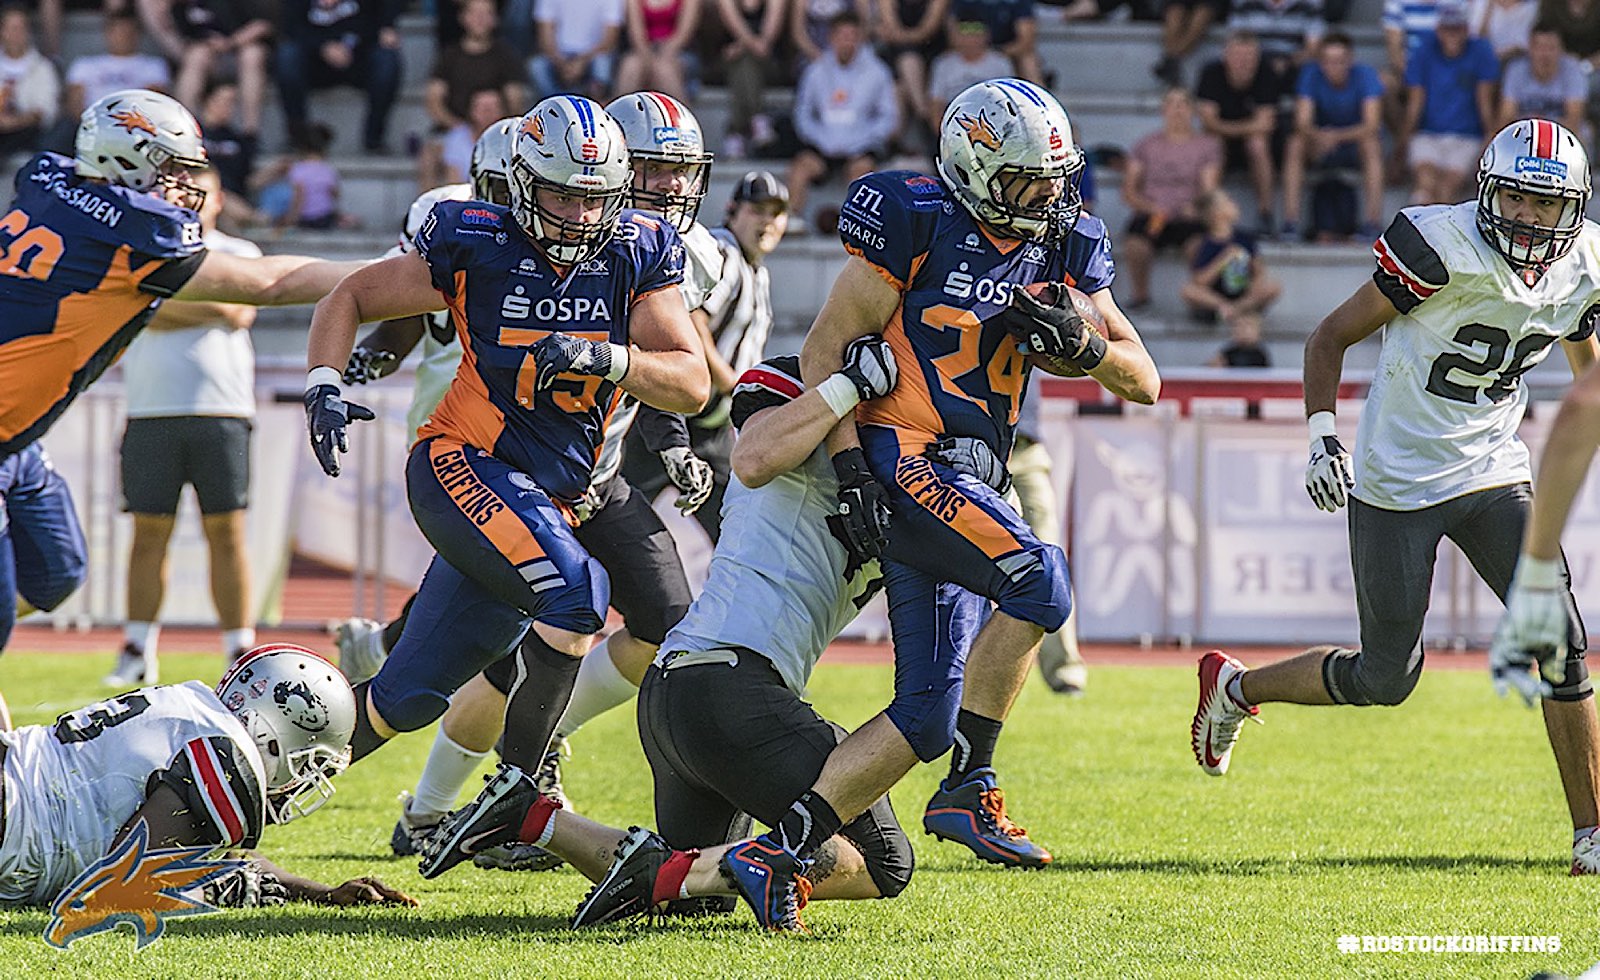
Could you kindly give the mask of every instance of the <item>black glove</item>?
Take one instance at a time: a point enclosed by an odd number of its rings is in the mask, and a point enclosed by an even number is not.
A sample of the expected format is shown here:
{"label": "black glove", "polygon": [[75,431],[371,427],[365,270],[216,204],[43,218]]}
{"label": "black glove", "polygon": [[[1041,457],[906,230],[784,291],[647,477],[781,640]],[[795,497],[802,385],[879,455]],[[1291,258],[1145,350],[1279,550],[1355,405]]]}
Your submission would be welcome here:
{"label": "black glove", "polygon": [[277,877],[265,871],[253,860],[236,870],[220,876],[201,886],[201,896],[204,901],[218,908],[250,908],[282,905],[290,899],[287,888]]}
{"label": "black glove", "polygon": [[548,335],[533,345],[531,351],[535,359],[536,368],[535,389],[541,391],[547,389],[560,373],[570,373],[606,377],[612,369],[612,352],[610,343],[591,341],[558,332]]}
{"label": "black glove", "polygon": [[1020,287],[1012,290],[1011,303],[997,314],[997,320],[1019,343],[1019,350],[1065,361],[1087,371],[1099,365],[1106,352],[1106,340],[1077,313],[1069,293],[1065,288],[1058,288],[1052,301],[1047,306]]}
{"label": "black glove", "polygon": [[890,394],[896,384],[898,377],[898,366],[888,342],[880,335],[874,334],[858,338],[850,343],[845,350],[843,364],[839,371],[853,383],[862,402]]}
{"label": "black glove", "polygon": [[344,401],[338,386],[324,383],[309,389],[303,394],[311,445],[321,467],[330,477],[338,477],[340,470],[338,454],[349,451],[345,429],[348,422],[374,420],[376,415],[365,406]]}
{"label": "black glove", "polygon": [[869,471],[862,448],[850,448],[832,457],[832,464],[838,480],[838,515],[845,538],[844,542],[853,562],[859,563],[879,558],[886,546],[891,514],[886,490]]}
{"label": "black glove", "polygon": [[364,384],[385,377],[394,372],[400,361],[392,351],[357,346],[352,352],[342,375],[342,381],[348,385]]}

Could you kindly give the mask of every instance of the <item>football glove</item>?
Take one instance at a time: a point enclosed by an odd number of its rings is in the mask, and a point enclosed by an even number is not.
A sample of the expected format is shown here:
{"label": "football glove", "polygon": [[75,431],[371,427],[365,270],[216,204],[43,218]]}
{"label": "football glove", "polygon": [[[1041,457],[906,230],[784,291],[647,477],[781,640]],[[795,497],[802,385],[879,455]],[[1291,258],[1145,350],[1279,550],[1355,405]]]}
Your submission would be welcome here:
{"label": "football glove", "polygon": [[[588,340],[557,332],[546,336],[532,346],[531,351],[536,365],[535,388],[540,391],[548,389],[558,375],[568,373],[610,378],[615,366],[614,345],[607,342]],[[626,359],[619,367],[626,372]],[[621,373],[610,380],[620,380]]]}
{"label": "football glove", "polygon": [[898,366],[889,344],[878,334],[856,338],[845,349],[844,362],[839,372],[851,381],[862,401],[883,397],[892,391],[898,381]]}
{"label": "football glove", "polygon": [[365,406],[343,400],[338,385],[322,384],[306,390],[303,401],[307,415],[308,429],[311,445],[319,463],[326,474],[336,478],[340,472],[339,453],[349,452],[345,428],[349,422],[375,420],[375,414]]}
{"label": "football glove", "polygon": [[928,458],[981,481],[1002,495],[1008,494],[1013,484],[1008,469],[998,458],[988,444],[977,438],[947,436],[930,444],[924,454]]}
{"label": "football glove", "polygon": [[1352,460],[1333,430],[1333,416],[1331,412],[1317,412],[1310,418],[1310,454],[1305,481],[1308,493],[1313,501],[1320,509],[1332,513],[1347,504],[1349,491],[1354,485]]}
{"label": "football glove", "polygon": [[845,539],[844,543],[854,563],[863,563],[880,557],[886,545],[891,513],[885,489],[869,471],[862,448],[849,448],[832,457],[832,465],[838,480],[838,518]]}
{"label": "football glove", "polygon": [[392,351],[357,346],[353,349],[342,375],[342,381],[348,385],[365,384],[387,376],[395,371],[400,361]]}
{"label": "football glove", "polygon": [[714,473],[710,464],[695,455],[690,447],[670,447],[659,454],[669,480],[680,492],[676,506],[686,516],[693,513],[708,500],[714,490]]}
{"label": "football glove", "polygon": [[1492,682],[1497,694],[1503,697],[1513,688],[1530,708],[1538,698],[1549,696],[1553,685],[1564,681],[1568,651],[1569,613],[1566,586],[1562,580],[1559,561],[1535,559],[1523,554],[1506,601],[1506,607],[1490,648],[1489,658]]}
{"label": "football glove", "polygon": [[1087,372],[1100,364],[1106,352],[1107,346],[1105,339],[1077,313],[1070,295],[1066,289],[1058,288],[1050,304],[1042,303],[1022,287],[1012,289],[1010,304],[997,314],[998,321],[1018,343],[1019,353],[1036,354],[1065,361]]}
{"label": "football glove", "polygon": [[238,869],[218,877],[201,886],[201,899],[218,908],[250,908],[280,905],[288,902],[289,896],[286,886],[275,876],[263,870],[256,861],[246,861]]}

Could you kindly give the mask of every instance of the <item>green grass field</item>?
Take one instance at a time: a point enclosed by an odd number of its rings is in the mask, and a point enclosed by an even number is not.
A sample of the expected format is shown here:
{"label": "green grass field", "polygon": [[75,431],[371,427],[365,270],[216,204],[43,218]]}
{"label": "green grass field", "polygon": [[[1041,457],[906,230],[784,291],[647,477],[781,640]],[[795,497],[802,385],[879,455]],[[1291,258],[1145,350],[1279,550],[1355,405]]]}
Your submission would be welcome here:
{"label": "green grass field", "polygon": [[[432,736],[414,733],[344,775],[333,803],[304,821],[269,831],[262,849],[285,866],[328,882],[373,873],[421,899],[421,909],[339,911],[306,906],[174,920],[163,940],[137,955],[129,932],[90,936],[63,953],[43,944],[41,911],[0,913],[0,977],[551,977],[740,976],[829,977],[1061,976],[1084,977],[1524,977],[1543,968],[1576,974],[1600,958],[1600,882],[1567,878],[1569,825],[1538,715],[1494,698],[1477,672],[1432,672],[1402,709],[1268,709],[1265,727],[1247,726],[1228,778],[1206,778],[1190,759],[1186,729],[1195,698],[1192,669],[1106,668],[1095,671],[1089,697],[1068,702],[1031,681],[1002,740],[998,763],[1014,816],[1055,853],[1055,866],[1040,872],[997,870],[920,833],[920,811],[944,767],[922,766],[893,795],[918,851],[915,880],[898,901],[814,904],[806,912],[811,938],[763,936],[746,910],[726,919],[569,932],[565,921],[588,884],[572,871],[512,875],[462,867],[431,883],[387,852],[397,793],[413,784]],[[649,777],[628,710],[616,710],[575,737],[566,788],[587,816],[620,826],[650,821]],[[106,658],[8,653],[0,662],[0,681],[21,723],[37,723],[94,698]],[[1560,936],[1558,954],[1339,954],[1335,940],[1342,935],[1523,934]],[[861,722],[888,698],[888,668],[824,665],[812,690],[823,713],[849,726]],[[215,658],[173,655],[162,662],[168,680],[213,673]]]}

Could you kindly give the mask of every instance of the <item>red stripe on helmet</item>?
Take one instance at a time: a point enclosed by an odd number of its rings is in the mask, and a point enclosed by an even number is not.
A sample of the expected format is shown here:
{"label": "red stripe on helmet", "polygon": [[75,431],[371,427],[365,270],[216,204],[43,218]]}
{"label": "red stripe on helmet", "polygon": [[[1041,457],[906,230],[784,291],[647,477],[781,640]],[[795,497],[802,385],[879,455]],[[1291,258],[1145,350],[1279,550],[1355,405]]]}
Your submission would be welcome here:
{"label": "red stripe on helmet", "polygon": [[1544,159],[1552,159],[1554,155],[1555,133],[1554,124],[1546,120],[1534,120],[1534,156]]}
{"label": "red stripe on helmet", "polygon": [[669,126],[676,128],[679,124],[679,114],[677,106],[674,100],[659,93],[649,91],[648,95],[655,99],[666,119]]}

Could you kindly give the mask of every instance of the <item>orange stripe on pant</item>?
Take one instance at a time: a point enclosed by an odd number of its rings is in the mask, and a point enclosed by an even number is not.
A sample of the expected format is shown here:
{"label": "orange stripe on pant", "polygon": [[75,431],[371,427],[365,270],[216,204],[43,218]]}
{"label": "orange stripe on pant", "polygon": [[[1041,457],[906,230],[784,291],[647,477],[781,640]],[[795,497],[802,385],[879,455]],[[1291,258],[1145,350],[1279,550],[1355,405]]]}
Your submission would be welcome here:
{"label": "orange stripe on pant", "polygon": [[906,446],[902,444],[902,455],[895,467],[895,483],[922,508],[982,551],[993,560],[1022,551],[1024,547],[1007,529],[976,501],[966,496],[957,486],[942,479],[930,460],[920,455],[904,455]]}
{"label": "orange stripe on pant", "polygon": [[544,556],[545,552],[531,531],[494,491],[480,480],[467,461],[465,448],[461,443],[439,438],[429,446],[430,466],[435,477],[452,501],[514,567],[519,568],[529,562]]}

